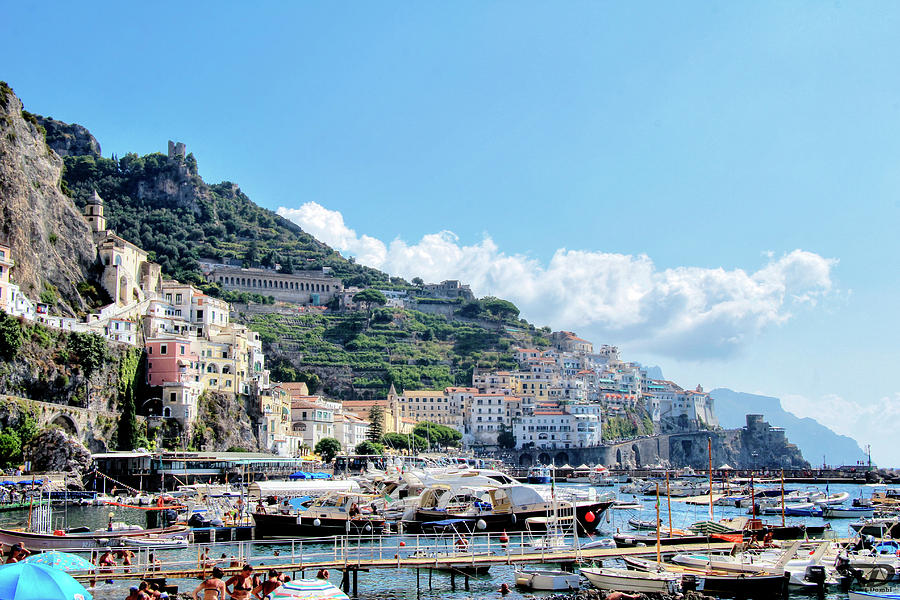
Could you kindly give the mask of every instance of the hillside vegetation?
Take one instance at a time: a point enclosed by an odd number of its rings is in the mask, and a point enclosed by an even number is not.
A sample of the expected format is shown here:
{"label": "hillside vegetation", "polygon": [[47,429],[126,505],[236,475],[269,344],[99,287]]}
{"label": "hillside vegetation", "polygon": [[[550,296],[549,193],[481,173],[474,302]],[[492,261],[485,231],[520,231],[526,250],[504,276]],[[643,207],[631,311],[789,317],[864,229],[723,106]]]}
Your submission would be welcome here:
{"label": "hillside vegetation", "polygon": [[324,390],[329,394],[346,399],[384,397],[391,383],[401,390],[418,389],[436,389],[456,385],[470,385],[473,368],[516,369],[511,349],[519,345],[546,342],[545,331],[520,322],[505,324],[501,321],[482,323],[454,320],[413,310],[382,308],[374,311],[370,319],[362,311],[343,314],[255,314],[242,316],[253,330],[259,331],[270,356],[269,363],[274,380],[291,380],[299,378],[304,371],[317,373],[324,384]]}
{"label": "hillside vegetation", "polygon": [[103,199],[108,227],[126,239],[148,251],[168,276],[208,288],[209,293],[221,292],[214,286],[206,286],[196,260],[203,257],[240,259],[248,264],[270,267],[280,263],[285,270],[316,269],[327,266],[348,285],[376,285],[388,289],[402,289],[409,287],[406,282],[349,260],[305,232],[300,227],[271,211],[256,205],[232,182],[207,185],[197,173],[197,163],[193,156],[169,158],[158,153],[141,156],[130,153],[119,159],[98,157],[91,155],[67,156],[64,160],[63,188],[81,209],[95,189]]}

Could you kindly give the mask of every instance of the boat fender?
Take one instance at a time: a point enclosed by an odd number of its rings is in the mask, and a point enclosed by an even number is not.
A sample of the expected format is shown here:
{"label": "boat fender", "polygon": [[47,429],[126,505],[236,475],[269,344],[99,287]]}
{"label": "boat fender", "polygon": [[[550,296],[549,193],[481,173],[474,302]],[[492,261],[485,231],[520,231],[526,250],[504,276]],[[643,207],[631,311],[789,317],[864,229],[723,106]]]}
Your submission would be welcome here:
{"label": "boat fender", "polygon": [[58,530],[54,530],[53,535],[56,536],[65,536],[65,532],[62,530],[56,529]]}
{"label": "boat fender", "polygon": [[476,522],[476,527],[477,529],[482,531],[486,529],[487,525],[487,523],[482,519],[478,519]]}
{"label": "boat fender", "polygon": [[517,522],[517,518],[516,514],[512,513],[510,519],[511,523],[515,524]]}
{"label": "boat fender", "polygon": [[316,527],[320,527],[321,525],[321,523],[320,519],[316,518],[313,522],[314,526]]}

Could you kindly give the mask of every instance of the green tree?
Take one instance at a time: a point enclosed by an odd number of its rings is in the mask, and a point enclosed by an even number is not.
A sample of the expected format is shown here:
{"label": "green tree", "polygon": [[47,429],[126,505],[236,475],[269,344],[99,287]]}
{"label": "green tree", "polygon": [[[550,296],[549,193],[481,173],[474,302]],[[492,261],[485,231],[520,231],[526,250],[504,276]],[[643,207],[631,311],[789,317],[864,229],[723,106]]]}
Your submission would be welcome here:
{"label": "green tree", "polygon": [[384,420],[385,416],[383,407],[375,403],[371,408],[368,415],[370,425],[366,436],[368,441],[376,443],[381,441],[384,431]]}
{"label": "green tree", "polygon": [[425,284],[424,280],[420,277],[414,277],[411,281],[412,284],[417,287],[422,288]]}
{"label": "green tree", "polygon": [[16,356],[23,343],[23,337],[20,324],[17,319],[8,315],[4,312],[0,311],[0,354],[5,360],[10,361]]}
{"label": "green tree", "polygon": [[308,371],[298,373],[296,381],[306,382],[309,394],[314,394],[322,387],[322,381],[320,376],[315,373]]}
{"label": "green tree", "polygon": [[335,438],[329,436],[318,441],[314,449],[315,453],[321,457],[323,461],[327,463],[331,462],[334,458],[341,450],[341,443]]}
{"label": "green tree", "polygon": [[359,455],[371,455],[382,454],[383,450],[383,446],[381,444],[377,444],[370,441],[364,441],[355,446],[355,453]]}
{"label": "green tree", "polygon": [[10,430],[0,432],[0,467],[5,468],[15,467],[21,464],[22,456],[22,444],[17,432]]}
{"label": "green tree", "polygon": [[259,259],[259,249],[258,244],[256,240],[252,240],[248,245],[245,251],[243,258],[244,263],[247,267],[251,267],[258,263]]}
{"label": "green tree", "polygon": [[516,438],[511,427],[506,427],[505,425],[501,425],[501,430],[499,434],[497,440],[499,447],[506,449],[513,449],[516,445]]}
{"label": "green tree", "polygon": [[67,342],[67,348],[72,355],[73,353],[78,363],[84,369],[85,375],[89,377],[94,371],[108,359],[108,343],[104,338],[95,333],[91,333],[75,332],[70,335]]}
{"label": "green tree", "polygon": [[512,303],[508,301],[494,297],[487,297],[480,300],[484,309],[496,318],[503,320],[512,320],[517,319],[520,312],[518,308]]}
{"label": "green tree", "polygon": [[385,433],[382,438],[382,442],[384,446],[399,450],[409,450],[414,451],[419,450],[423,450],[427,448],[427,441],[423,438],[417,435],[409,435],[397,433]]}
{"label": "green tree", "polygon": [[294,267],[293,260],[289,254],[281,261],[281,272],[287,274],[294,274]]}
{"label": "green tree", "polygon": [[351,299],[355,302],[361,304],[363,308],[371,319],[371,310],[376,306],[382,306],[386,304],[387,300],[383,293],[375,289],[369,288],[356,293]]}
{"label": "green tree", "polygon": [[459,446],[463,435],[455,429],[428,421],[423,421],[416,424],[413,430],[413,434],[425,439],[430,447],[434,446],[451,447]]}

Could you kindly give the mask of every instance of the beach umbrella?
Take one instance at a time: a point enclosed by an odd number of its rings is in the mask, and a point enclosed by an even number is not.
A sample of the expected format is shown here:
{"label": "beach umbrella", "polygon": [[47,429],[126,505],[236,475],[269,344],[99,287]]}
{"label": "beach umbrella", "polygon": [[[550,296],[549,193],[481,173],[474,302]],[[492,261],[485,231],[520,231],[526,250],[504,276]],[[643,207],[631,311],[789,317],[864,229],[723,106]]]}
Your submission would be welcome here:
{"label": "beach umbrella", "polygon": [[349,600],[349,597],[336,586],[324,580],[318,579],[296,579],[282,585],[268,595],[271,600]]}
{"label": "beach umbrella", "polygon": [[577,467],[577,470],[586,470],[590,468],[587,464],[583,463]]}
{"label": "beach umbrella", "polygon": [[97,567],[87,560],[76,554],[57,551],[50,551],[39,554],[35,554],[26,558],[24,562],[34,564],[38,564],[67,572],[72,571],[87,571],[95,569]]}
{"label": "beach umbrella", "polygon": [[717,470],[732,470],[733,468],[729,465],[726,463],[717,468],[719,469]]}
{"label": "beach umbrella", "polygon": [[42,565],[23,562],[19,562],[0,566],[0,600],[92,600],[92,597],[83,586],[71,576],[63,571]]}

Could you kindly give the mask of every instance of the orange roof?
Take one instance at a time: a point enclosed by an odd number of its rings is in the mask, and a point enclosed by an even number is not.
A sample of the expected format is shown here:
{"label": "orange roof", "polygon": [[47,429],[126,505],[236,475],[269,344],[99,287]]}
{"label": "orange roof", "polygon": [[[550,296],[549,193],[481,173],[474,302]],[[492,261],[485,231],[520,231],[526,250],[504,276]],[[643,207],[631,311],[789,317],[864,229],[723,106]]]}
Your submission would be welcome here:
{"label": "orange roof", "polygon": [[534,413],[536,415],[563,415],[568,414],[563,411],[559,410],[560,411],[543,411],[535,410]]}

